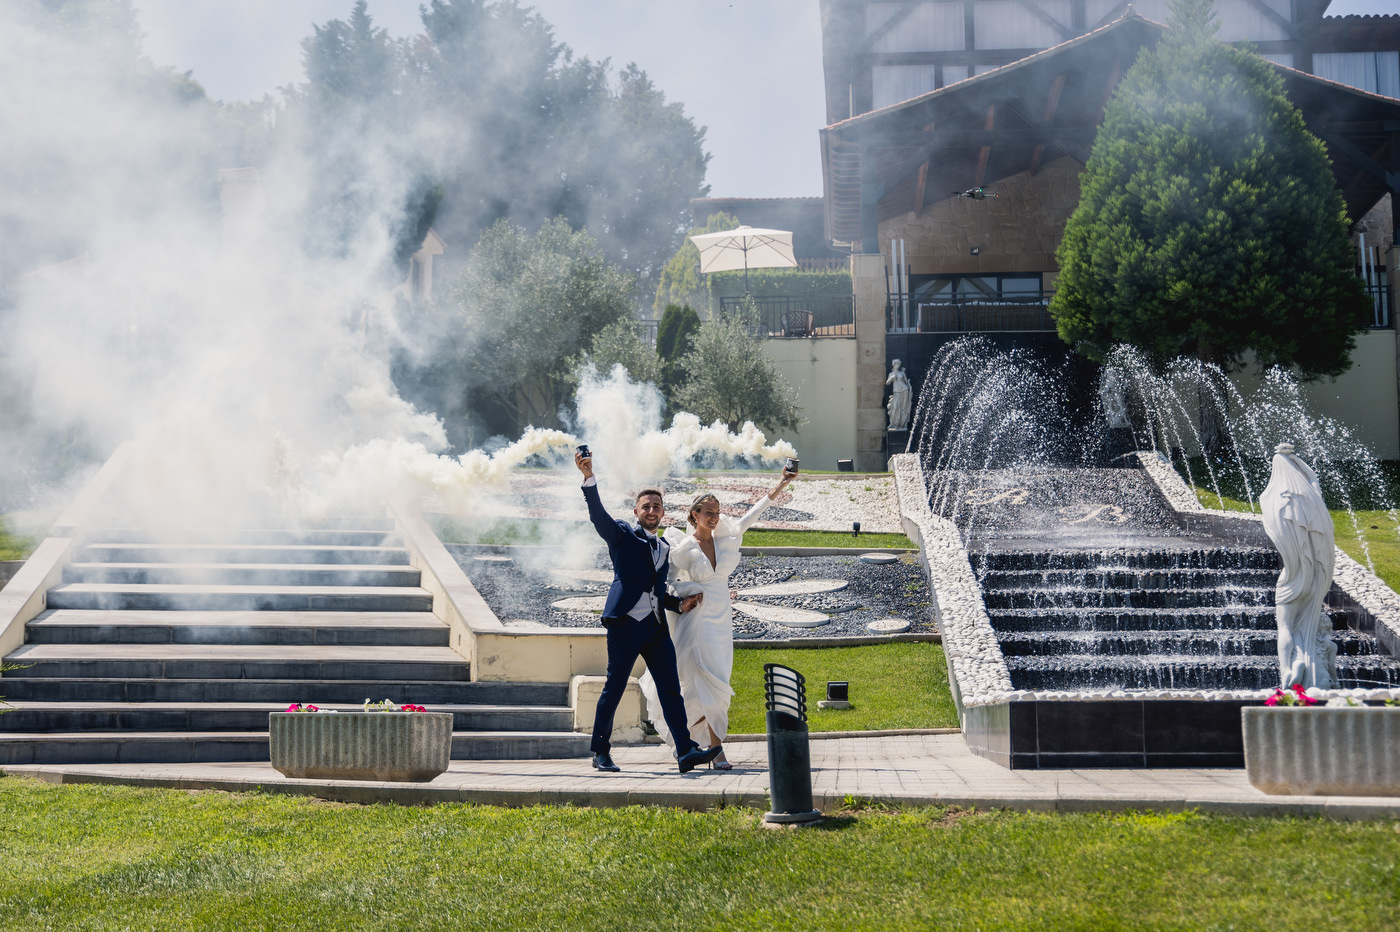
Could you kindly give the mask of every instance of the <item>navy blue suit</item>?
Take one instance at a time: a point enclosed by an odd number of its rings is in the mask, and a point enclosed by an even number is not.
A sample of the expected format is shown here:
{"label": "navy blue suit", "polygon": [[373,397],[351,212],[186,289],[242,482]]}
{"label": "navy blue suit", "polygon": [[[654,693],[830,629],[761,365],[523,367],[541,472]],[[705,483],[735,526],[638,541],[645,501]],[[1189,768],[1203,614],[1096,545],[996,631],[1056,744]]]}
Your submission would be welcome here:
{"label": "navy blue suit", "polygon": [[653,614],[638,621],[627,614],[650,589],[654,593],[657,605],[678,611],[680,601],[667,591],[668,557],[656,566],[650,537],[641,528],[613,519],[602,505],[596,485],[582,488],[592,523],[608,547],[615,575],[603,610],[603,623],[607,630],[608,669],[606,681],[597,706],[591,746],[595,754],[609,754],[614,717],[637,657],[642,657],[655,682],[668,728],[677,739],[677,755],[682,756],[698,746],[689,737],[689,727],[681,695],[674,647],[665,621]]}

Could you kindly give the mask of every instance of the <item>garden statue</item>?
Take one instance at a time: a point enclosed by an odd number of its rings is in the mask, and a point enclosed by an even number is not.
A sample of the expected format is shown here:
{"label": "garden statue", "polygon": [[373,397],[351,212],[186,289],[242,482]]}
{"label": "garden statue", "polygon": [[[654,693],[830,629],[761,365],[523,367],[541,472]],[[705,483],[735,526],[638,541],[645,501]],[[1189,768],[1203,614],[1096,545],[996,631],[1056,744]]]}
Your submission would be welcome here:
{"label": "garden statue", "polygon": [[912,391],[907,375],[902,369],[900,360],[895,358],[892,362],[891,372],[885,384],[892,387],[892,393],[887,405],[890,430],[907,430],[910,421]]}
{"label": "garden statue", "polygon": [[1336,647],[1331,638],[1331,622],[1321,606],[1331,586],[1334,568],[1334,524],[1325,505],[1316,473],[1294,453],[1292,444],[1282,443],[1276,447],[1271,478],[1259,499],[1266,532],[1280,552],[1282,567],[1276,590],[1276,617],[1278,628],[1278,653],[1282,686],[1332,688],[1336,683],[1335,663]]}

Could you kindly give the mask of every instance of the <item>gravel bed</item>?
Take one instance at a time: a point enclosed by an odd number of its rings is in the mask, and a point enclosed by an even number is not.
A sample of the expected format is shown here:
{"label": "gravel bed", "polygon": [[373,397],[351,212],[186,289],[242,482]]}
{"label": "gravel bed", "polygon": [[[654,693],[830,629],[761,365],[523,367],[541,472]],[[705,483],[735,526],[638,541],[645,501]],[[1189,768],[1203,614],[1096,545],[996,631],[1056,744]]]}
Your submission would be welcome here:
{"label": "gravel bed", "polygon": [[[909,555],[890,565],[873,565],[852,556],[787,557],[744,556],[731,579],[731,588],[741,589],[806,578],[845,579],[850,583],[845,590],[811,595],[739,597],[743,601],[823,612],[831,616],[831,623],[814,628],[800,628],[760,621],[737,611],[732,616],[736,638],[786,639],[791,638],[868,636],[867,623],[886,618],[900,618],[910,622],[910,633],[937,633],[931,617],[929,587],[916,557]],[[606,595],[608,583],[564,579],[554,573],[546,554],[517,548],[494,548],[489,552],[513,556],[510,561],[475,559],[489,551],[478,547],[448,544],[448,548],[497,617],[508,625],[543,625],[551,627],[601,627],[599,616],[590,612],[564,611],[551,607],[551,603],[572,596]],[[587,568],[608,569],[606,552],[596,555]]]}

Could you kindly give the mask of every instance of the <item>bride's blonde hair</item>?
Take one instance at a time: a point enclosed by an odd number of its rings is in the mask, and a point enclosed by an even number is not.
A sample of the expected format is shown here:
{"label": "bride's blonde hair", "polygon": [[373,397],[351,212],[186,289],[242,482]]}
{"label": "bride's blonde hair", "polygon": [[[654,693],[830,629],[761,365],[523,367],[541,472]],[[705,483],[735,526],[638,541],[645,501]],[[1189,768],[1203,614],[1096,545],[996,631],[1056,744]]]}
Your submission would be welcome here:
{"label": "bride's blonde hair", "polygon": [[701,493],[692,503],[689,509],[687,518],[688,522],[691,526],[698,526],[695,515],[706,501],[714,501],[718,507],[720,500],[712,493]]}

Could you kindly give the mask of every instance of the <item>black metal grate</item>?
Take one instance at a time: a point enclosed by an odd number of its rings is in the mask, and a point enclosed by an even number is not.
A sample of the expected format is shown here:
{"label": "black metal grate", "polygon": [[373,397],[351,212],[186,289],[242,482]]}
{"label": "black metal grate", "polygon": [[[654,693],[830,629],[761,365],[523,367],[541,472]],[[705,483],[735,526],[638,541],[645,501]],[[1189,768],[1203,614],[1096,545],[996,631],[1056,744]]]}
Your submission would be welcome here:
{"label": "black metal grate", "polygon": [[785,712],[805,723],[807,721],[805,679],[798,671],[779,664],[767,663],[764,667],[765,699],[767,711]]}

